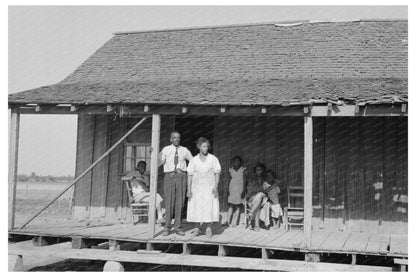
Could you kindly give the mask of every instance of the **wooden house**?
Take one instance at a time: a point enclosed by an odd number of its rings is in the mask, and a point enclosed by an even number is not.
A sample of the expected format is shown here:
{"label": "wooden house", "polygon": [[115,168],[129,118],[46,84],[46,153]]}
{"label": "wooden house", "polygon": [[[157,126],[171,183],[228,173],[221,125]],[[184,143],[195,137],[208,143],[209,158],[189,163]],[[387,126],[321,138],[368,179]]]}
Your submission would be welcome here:
{"label": "wooden house", "polygon": [[[407,79],[407,20],[361,20],[341,22],[296,22],[255,24],[117,33],[71,74],[59,83],[9,95],[9,107],[12,111],[9,216],[9,234],[30,234],[40,237],[79,237],[84,240],[101,239],[147,243],[148,251],[158,243],[181,243],[188,255],[192,245],[216,245],[221,259],[213,261],[176,258],[154,260],[163,263],[233,266],[228,249],[239,247],[261,249],[261,257],[271,263],[254,265],[240,262],[234,267],[263,269],[296,270],[324,270],[323,259],[318,265],[302,261],[292,266],[271,257],[280,250],[306,254],[306,258],[324,253],[350,254],[352,265],[332,266],[333,270],[366,269],[366,263],[357,261],[357,256],[381,256],[385,258],[407,258],[408,132]],[[195,140],[202,135],[212,142],[212,153],[218,157],[223,169],[219,188],[221,211],[226,211],[228,189],[225,176],[233,156],[240,155],[251,173],[255,164],[261,162],[274,171],[282,182],[281,203],[287,205],[286,187],[304,186],[304,225],[302,231],[264,230],[258,233],[244,229],[222,230],[211,239],[170,236],[166,238],[160,236],[160,227],[155,227],[152,218],[149,224],[124,225],[132,219],[125,188],[121,184],[120,177],[132,168],[137,161],[146,159],[151,177],[151,191],[163,195],[161,172],[156,166],[157,151],[169,143],[169,133],[175,129],[182,134],[182,144],[196,154]],[[21,228],[15,227],[13,220],[19,114],[78,114],[76,176],[86,173],[75,185],[73,208],[73,225],[52,228],[30,224]],[[143,118],[149,118],[113,149],[109,149]],[[149,261],[149,257],[137,255],[130,259],[120,254],[118,261]],[[113,150],[89,171],[84,171],[109,150]],[[82,221],[101,222],[96,227],[79,225]],[[154,215],[154,202],[149,213]],[[374,266],[374,270],[387,268]]]}

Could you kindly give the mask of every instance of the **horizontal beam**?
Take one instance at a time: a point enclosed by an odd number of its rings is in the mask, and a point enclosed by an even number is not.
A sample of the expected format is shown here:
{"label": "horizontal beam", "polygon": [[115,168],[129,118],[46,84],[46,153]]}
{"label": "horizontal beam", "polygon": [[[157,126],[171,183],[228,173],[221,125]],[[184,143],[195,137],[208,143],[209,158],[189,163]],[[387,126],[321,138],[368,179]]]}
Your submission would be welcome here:
{"label": "horizontal beam", "polygon": [[90,249],[71,249],[68,247],[49,247],[37,248],[25,246],[16,247],[12,244],[9,248],[9,254],[16,255],[29,255],[39,257],[55,257],[67,259],[81,259],[111,261],[139,263],[144,263],[174,265],[201,266],[223,268],[236,268],[250,270],[294,271],[392,271],[392,267],[341,264],[333,263],[312,263],[303,261],[291,260],[251,258],[229,257],[222,257],[202,255],[164,254],[166,253],[142,254],[132,251],[117,251]]}
{"label": "horizontal beam", "polygon": [[[170,115],[180,115],[185,113],[188,115],[213,115],[250,116],[307,116],[318,117],[373,116],[407,116],[408,109],[403,109],[402,104],[384,104],[360,106],[350,105],[343,105],[339,106],[331,104],[332,105],[310,106],[271,106],[267,107],[251,106],[189,106],[185,107],[178,105],[130,105],[126,106],[130,115],[147,115],[151,114]],[[42,105],[40,109],[36,110],[35,106],[22,106],[18,107],[21,114],[113,114],[119,111],[120,106],[111,106],[111,112],[107,105],[79,105],[75,111],[69,107],[53,105]]]}

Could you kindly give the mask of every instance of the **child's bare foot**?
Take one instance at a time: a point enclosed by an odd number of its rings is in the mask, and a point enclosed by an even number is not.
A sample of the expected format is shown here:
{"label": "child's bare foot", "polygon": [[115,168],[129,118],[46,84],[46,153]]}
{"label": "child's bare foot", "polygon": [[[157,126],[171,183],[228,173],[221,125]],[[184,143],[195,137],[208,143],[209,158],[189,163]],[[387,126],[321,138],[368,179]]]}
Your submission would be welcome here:
{"label": "child's bare foot", "polygon": [[237,227],[237,224],[236,223],[232,223],[231,226],[231,227],[235,228],[233,227]]}
{"label": "child's bare foot", "polygon": [[260,231],[260,227],[259,226],[255,226],[254,229],[254,231],[259,232]]}
{"label": "child's bare foot", "polygon": [[210,227],[207,227],[206,232],[205,233],[208,238],[211,238],[212,236],[212,231]]}
{"label": "child's bare foot", "polygon": [[202,233],[201,232],[199,228],[195,228],[195,229],[191,231],[191,235],[194,236],[198,236]]}

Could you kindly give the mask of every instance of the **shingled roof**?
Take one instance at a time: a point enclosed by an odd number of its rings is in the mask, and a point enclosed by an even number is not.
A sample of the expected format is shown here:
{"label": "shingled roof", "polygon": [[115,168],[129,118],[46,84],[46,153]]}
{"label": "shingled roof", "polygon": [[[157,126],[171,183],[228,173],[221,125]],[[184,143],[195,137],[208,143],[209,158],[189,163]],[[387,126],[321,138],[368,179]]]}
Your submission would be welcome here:
{"label": "shingled roof", "polygon": [[87,103],[104,104],[138,103],[143,104],[164,104],[261,105],[301,104],[317,100],[341,100],[354,103],[358,101],[376,102],[407,101],[407,47],[408,29],[406,20],[364,20],[344,22],[302,22],[287,24],[272,23],[151,31],[117,33],[71,74],[59,83],[9,95],[9,104],[37,103],[42,104],[60,103],[83,104]]}

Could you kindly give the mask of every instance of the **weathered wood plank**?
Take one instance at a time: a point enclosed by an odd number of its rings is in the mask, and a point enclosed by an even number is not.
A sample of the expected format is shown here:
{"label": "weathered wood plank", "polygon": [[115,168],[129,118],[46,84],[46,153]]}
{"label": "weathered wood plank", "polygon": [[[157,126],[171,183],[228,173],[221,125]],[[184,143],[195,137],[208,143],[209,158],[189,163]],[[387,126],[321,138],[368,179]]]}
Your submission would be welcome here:
{"label": "weathered wood plank", "polygon": [[333,251],[341,251],[344,245],[351,234],[352,233],[344,232],[332,232],[330,236],[322,243],[320,247],[322,250]]}
{"label": "weathered wood plank", "polygon": [[310,246],[311,241],[312,219],[312,210],[313,178],[313,124],[312,117],[306,116],[304,119],[304,227],[305,240],[304,242],[306,246]]}
{"label": "weathered wood plank", "polygon": [[[107,181],[108,164],[109,156],[107,156],[92,170],[92,174],[91,193],[90,192],[91,199],[90,218],[92,219],[105,217],[105,205],[106,201]],[[109,143],[108,116],[106,115],[98,115],[95,117],[94,132],[94,142],[93,160],[96,160],[103,154],[107,151]]]}
{"label": "weathered wood plank", "polygon": [[150,191],[149,214],[149,223],[151,230],[151,236],[155,238],[156,210],[156,200],[158,181],[158,160],[160,141],[160,130],[161,122],[160,115],[156,114],[152,114],[152,128],[151,147],[152,151],[151,154],[150,177]]}
{"label": "weathered wood plank", "polygon": [[408,236],[406,235],[399,235],[391,234],[390,239],[390,253],[399,254],[408,255]]}
{"label": "weathered wood plank", "polygon": [[279,235],[276,239],[269,242],[268,241],[268,246],[271,248],[276,248],[293,249],[294,247],[292,243],[292,239],[301,234],[298,233],[302,233],[303,235],[303,231],[296,231],[292,230],[286,232],[280,236]]}
{"label": "weathered wood plank", "polygon": [[371,235],[366,248],[365,251],[371,253],[385,254],[388,253],[388,248],[390,241],[390,235],[388,234],[371,234]]}
{"label": "weathered wood plank", "polygon": [[367,244],[370,238],[371,233],[351,233],[351,235],[346,242],[342,249],[343,251],[352,252],[364,252],[367,246]]}
{"label": "weathered wood plank", "polygon": [[353,265],[329,263],[308,263],[304,261],[283,260],[273,259],[250,258],[222,257],[202,255],[191,255],[156,253],[151,255],[147,252],[142,256],[139,252],[129,251],[111,251],[99,249],[80,249],[82,250],[63,248],[50,248],[46,247],[40,248],[25,248],[9,247],[9,254],[18,255],[36,255],[42,257],[56,257],[68,259],[110,260],[121,262],[148,263],[178,265],[203,266],[209,267],[232,268],[237,268],[255,270],[301,271],[390,271],[393,269],[389,267]]}
{"label": "weathered wood plank", "polygon": [[305,239],[305,235],[303,231],[292,230],[288,232],[287,232],[281,236],[280,236],[276,239],[268,243],[269,246],[273,246],[279,248],[287,248],[291,249],[296,248],[300,248],[300,241],[302,241]]}
{"label": "weathered wood plank", "polygon": [[20,115],[17,108],[13,108],[11,111],[10,123],[9,136],[9,156],[8,179],[8,230],[12,230],[14,228],[15,220],[15,214],[16,192],[17,182],[18,160],[19,139],[20,121]]}
{"label": "weathered wood plank", "polygon": [[[78,118],[77,150],[76,163],[77,165],[76,170],[76,176],[79,176],[83,172],[91,165],[93,161],[94,121],[94,116],[90,115],[79,115]],[[91,171],[88,174],[84,176],[74,188],[74,200],[73,219],[80,220],[87,219],[89,216],[91,184]]]}

